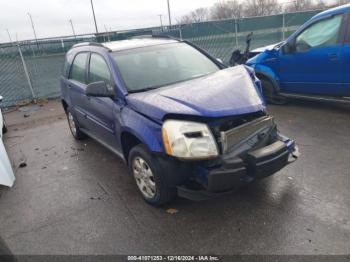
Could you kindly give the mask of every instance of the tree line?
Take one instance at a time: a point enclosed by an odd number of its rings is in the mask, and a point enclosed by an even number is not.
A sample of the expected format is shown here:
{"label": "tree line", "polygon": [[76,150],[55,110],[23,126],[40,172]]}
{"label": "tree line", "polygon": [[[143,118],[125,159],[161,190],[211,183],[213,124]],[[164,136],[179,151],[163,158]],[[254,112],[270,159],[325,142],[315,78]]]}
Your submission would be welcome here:
{"label": "tree line", "polygon": [[[221,0],[209,8],[199,8],[177,19],[178,24],[186,24],[207,21],[214,20],[233,19],[237,19],[245,17],[273,15],[288,12],[294,12],[326,9],[332,7],[325,2],[325,0],[294,0],[287,2],[281,2],[277,0],[247,0],[243,2],[238,0]],[[345,4],[350,2],[350,0],[338,0],[337,5]]]}

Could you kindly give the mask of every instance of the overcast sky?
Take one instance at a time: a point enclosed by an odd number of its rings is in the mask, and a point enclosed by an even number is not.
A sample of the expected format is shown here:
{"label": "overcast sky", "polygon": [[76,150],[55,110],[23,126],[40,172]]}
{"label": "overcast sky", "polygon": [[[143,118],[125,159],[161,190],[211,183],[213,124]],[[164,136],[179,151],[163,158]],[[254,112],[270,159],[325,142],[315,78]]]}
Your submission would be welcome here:
{"label": "overcast sky", "polygon": [[[6,29],[8,29],[14,41],[18,35],[18,40],[33,39],[33,33],[27,12],[31,12],[38,38],[71,35],[72,30],[68,19],[72,19],[75,28],[76,34],[93,33],[95,31],[93,21],[90,0],[0,0],[0,42],[10,42]],[[95,12],[99,31],[105,31],[105,24],[108,29],[117,30],[130,29],[143,27],[158,26],[160,23],[158,14],[162,14],[164,24],[168,24],[167,7],[167,0],[94,0]],[[219,0],[170,0],[173,20],[199,7],[209,7]]]}
{"label": "overcast sky", "polygon": [[[31,12],[38,38],[69,35],[73,33],[69,21],[71,18],[77,34],[91,33],[95,31],[93,21],[90,0],[0,0],[0,42],[9,42],[9,38],[6,31],[8,29],[14,41],[16,38],[16,32],[19,40],[28,39],[33,39],[33,33],[27,12]],[[95,12],[99,31],[105,31],[104,24],[108,29],[117,30],[129,29],[143,27],[156,26],[160,25],[159,14],[163,15],[164,23],[168,23],[167,8],[167,4],[166,0],[94,0]],[[208,7],[219,0],[171,0],[172,16],[174,20],[187,12],[199,7]]]}

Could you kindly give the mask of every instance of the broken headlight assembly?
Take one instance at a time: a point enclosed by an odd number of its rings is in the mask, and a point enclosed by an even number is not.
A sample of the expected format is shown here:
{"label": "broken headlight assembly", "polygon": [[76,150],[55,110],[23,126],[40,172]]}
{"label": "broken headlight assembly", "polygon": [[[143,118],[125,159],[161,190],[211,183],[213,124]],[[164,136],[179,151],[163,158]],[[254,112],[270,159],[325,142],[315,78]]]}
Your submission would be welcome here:
{"label": "broken headlight assembly", "polygon": [[162,130],[163,143],[167,154],[176,157],[184,159],[204,159],[213,158],[218,156],[218,148],[214,138],[210,130],[206,124],[202,123],[188,121],[176,120],[166,120],[163,125]]}

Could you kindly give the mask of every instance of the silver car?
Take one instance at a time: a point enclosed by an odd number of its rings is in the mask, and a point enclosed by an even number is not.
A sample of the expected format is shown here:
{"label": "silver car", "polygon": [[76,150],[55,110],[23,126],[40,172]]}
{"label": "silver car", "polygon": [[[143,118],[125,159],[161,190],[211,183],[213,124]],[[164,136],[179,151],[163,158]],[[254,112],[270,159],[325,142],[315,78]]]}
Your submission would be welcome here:
{"label": "silver car", "polygon": [[[2,139],[3,137],[3,132],[4,134],[7,130],[1,109],[0,110],[0,185],[9,186],[7,187],[12,187],[15,180],[14,171],[13,173],[12,167],[10,162]],[[0,104],[2,101],[2,96],[0,96]]]}

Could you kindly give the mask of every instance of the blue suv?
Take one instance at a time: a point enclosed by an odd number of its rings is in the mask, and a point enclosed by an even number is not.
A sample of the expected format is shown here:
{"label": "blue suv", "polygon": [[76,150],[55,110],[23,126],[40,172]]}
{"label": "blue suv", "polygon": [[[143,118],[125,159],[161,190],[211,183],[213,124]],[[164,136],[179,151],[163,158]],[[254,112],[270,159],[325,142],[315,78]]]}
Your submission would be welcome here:
{"label": "blue suv", "polygon": [[130,168],[138,189],[145,200],[152,205],[160,205],[168,202],[178,195],[188,198],[200,200],[230,192],[240,186],[256,179],[271,175],[296,159],[297,149],[294,141],[280,134],[272,117],[268,115],[260,90],[260,81],[256,78],[252,69],[242,66],[227,68],[204,51],[188,42],[161,37],[145,37],[141,38],[101,44],[93,43],[83,43],[75,45],[67,54],[61,79],[62,103],[67,116],[70,129],[75,139],[82,139],[88,136],[94,139],[121,157]]}
{"label": "blue suv", "polygon": [[341,102],[350,102],[350,75],[348,71],[350,67],[350,4],[325,11],[313,17],[298,30],[289,37],[285,42],[251,51],[252,58],[248,60],[246,64],[254,68],[259,79],[261,79],[264,93],[267,99],[273,102],[281,101],[281,97],[292,97]]}

